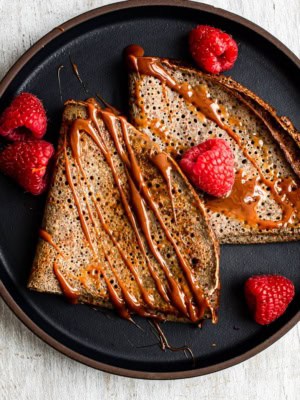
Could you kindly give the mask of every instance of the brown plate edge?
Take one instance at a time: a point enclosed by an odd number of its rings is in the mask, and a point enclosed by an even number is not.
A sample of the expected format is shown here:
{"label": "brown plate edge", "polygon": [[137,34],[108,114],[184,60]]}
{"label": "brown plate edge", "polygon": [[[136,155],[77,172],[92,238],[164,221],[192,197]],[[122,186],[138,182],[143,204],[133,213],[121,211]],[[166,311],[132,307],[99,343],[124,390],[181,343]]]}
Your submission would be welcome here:
{"label": "brown plate edge", "polygon": [[[132,370],[117,367],[94,360],[70,349],[54,339],[33,322],[18,305],[0,280],[0,294],[4,301],[20,320],[35,334],[46,343],[55,349],[73,359],[94,368],[114,374],[133,378],[152,379],[179,379],[199,376],[208,374],[222,370],[235,365],[246,360],[262,351],[278,340],[300,321],[300,310],[283,327],[262,343],[241,355],[211,366],[191,370],[174,372],[152,372]],[[85,22],[95,17],[119,10],[137,7],[162,5],[189,8],[211,13],[228,19],[238,23],[256,32],[274,45],[282,52],[300,69],[300,59],[281,42],[268,32],[262,28],[248,20],[242,17],[232,13],[206,4],[183,0],[129,0],[94,9],[78,16],[66,22],[55,28],[38,41],[18,59],[8,72],[0,83],[0,95],[1,97],[14,78],[30,59],[47,44],[66,31],[81,23]]]}
{"label": "brown plate edge", "polygon": [[0,280],[0,294],[5,302],[18,318],[36,335],[46,343],[55,349],[74,360],[78,361],[86,365],[99,370],[117,375],[134,378],[163,380],[172,379],[179,379],[195,377],[217,372],[238,364],[252,357],[268,347],[284,336],[284,335],[300,321],[300,311],[280,329],[270,337],[262,343],[256,346],[243,354],[226,361],[207,367],[184,371],[172,372],[151,372],[127,369],[117,367],[94,360],[68,348],[49,335],[33,322],[17,304],[7,290]]}

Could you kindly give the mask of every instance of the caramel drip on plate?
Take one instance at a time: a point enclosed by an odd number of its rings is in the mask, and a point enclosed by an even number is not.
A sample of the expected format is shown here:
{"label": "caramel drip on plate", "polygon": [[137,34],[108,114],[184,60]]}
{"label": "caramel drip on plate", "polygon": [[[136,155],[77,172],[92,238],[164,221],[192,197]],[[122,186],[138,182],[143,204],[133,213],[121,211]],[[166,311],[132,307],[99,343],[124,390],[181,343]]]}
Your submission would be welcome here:
{"label": "caramel drip on plate", "polygon": [[[159,59],[151,57],[140,57],[141,50],[134,49],[133,53],[127,52],[127,64],[129,69],[141,75],[151,76],[156,78],[183,97],[187,104],[191,104],[197,108],[204,116],[213,121],[222,129],[226,131],[240,149],[246,158],[258,172],[259,178],[254,186],[251,178],[247,186],[239,181],[236,184],[232,195],[227,199],[212,200],[207,202],[209,208],[215,211],[220,211],[229,216],[242,220],[251,226],[258,226],[262,229],[274,229],[284,227],[291,223],[296,214],[298,217],[299,211],[294,207],[299,207],[299,203],[295,201],[296,195],[291,195],[287,185],[281,185],[280,180],[270,180],[266,178],[255,159],[250,155],[245,147],[242,143],[241,137],[222,121],[222,107],[210,98],[208,88],[204,85],[193,87],[187,82],[179,83],[173,78],[163,66]],[[280,207],[282,211],[282,218],[278,221],[260,220],[255,209],[260,199],[256,198],[256,203],[249,206],[248,201],[242,196],[245,191],[249,197],[249,191],[251,187],[256,188],[256,194],[259,183],[264,184],[268,189],[276,202]],[[233,117],[229,117],[229,121],[235,125],[239,123]],[[173,67],[167,60],[163,60],[163,63],[171,68]],[[243,212],[245,212],[247,222],[243,216]],[[231,205],[234,209],[226,209]],[[139,99],[139,92],[135,94]],[[252,196],[257,197],[253,191]],[[239,174],[236,179],[240,179]]]}
{"label": "caramel drip on plate", "polygon": [[79,294],[78,291],[71,286],[60,270],[58,265],[57,262],[54,262],[53,269],[55,275],[58,281],[60,286],[63,293],[66,297],[71,303],[75,304],[77,303],[79,298]]}
{"label": "caramel drip on plate", "polygon": [[106,107],[108,111],[111,111],[114,115],[118,116],[122,114],[121,112],[110,104],[98,93],[97,92],[96,96]]}
{"label": "caramel drip on plate", "polygon": [[72,61],[71,56],[69,56],[70,62],[71,63],[73,72],[76,77],[84,90],[88,95],[89,93],[89,92],[87,88],[80,75],[79,70],[77,64]]}
{"label": "caramel drip on plate", "polygon": [[154,320],[152,320],[152,325],[155,329],[158,335],[160,343],[160,346],[163,351],[169,350],[173,352],[179,352],[183,351],[186,355],[186,351],[191,357],[193,362],[193,365],[195,365],[196,361],[193,353],[190,347],[186,346],[176,347],[170,345],[168,340],[160,325],[158,321]]}
{"label": "caramel drip on plate", "polygon": [[59,92],[61,103],[62,105],[63,103],[62,89],[61,82],[61,71],[64,67],[64,65],[61,65],[57,67],[57,76]]}

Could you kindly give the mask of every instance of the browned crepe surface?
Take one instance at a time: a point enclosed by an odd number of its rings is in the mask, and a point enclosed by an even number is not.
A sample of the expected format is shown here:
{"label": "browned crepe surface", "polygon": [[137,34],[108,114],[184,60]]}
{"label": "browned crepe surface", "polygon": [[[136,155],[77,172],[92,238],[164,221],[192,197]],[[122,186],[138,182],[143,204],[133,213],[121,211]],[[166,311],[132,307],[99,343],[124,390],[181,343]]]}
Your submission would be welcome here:
{"label": "browned crepe surface", "polygon": [[[74,121],[86,120],[88,116],[87,103],[77,102],[70,102],[66,107],[64,112],[55,171],[46,206],[42,228],[49,234],[54,245],[40,238],[28,287],[36,291],[61,294],[61,288],[53,271],[55,263],[70,286],[79,295],[79,301],[105,307],[113,307],[105,276],[120,298],[124,299],[123,288],[146,311],[160,316],[164,319],[179,320],[188,320],[176,308],[172,302],[168,302],[160,295],[134,230],[126,213],[120,191],[108,162],[94,140],[84,130],[80,131],[79,139],[80,149],[80,166],[74,151],[70,146],[70,134]],[[171,189],[161,173],[152,161],[154,155],[163,154],[160,148],[123,119],[123,123],[126,127],[131,148],[137,161],[146,186],[158,208],[159,214],[209,304],[205,312],[205,316],[211,316],[211,310],[215,311],[218,305],[219,284],[218,279],[218,246],[201,202],[189,183],[171,158],[167,157],[170,168]],[[108,112],[98,112],[97,124],[99,129],[98,136],[102,138],[110,155],[124,195],[134,216],[139,234],[148,259],[166,292],[170,290],[165,274],[158,261],[154,256],[142,231],[134,207],[134,200],[129,189],[128,171],[116,148],[116,144],[101,117],[106,115],[113,123],[116,134],[126,157],[130,157],[125,142],[120,118]],[[193,295],[174,248],[153,211],[145,204],[153,242],[167,264],[177,284],[194,303]],[[110,231],[110,236],[105,230],[97,212],[96,205],[101,211],[104,220]],[[66,176],[66,158],[69,168],[73,190]],[[137,280],[151,301],[151,305],[146,301]],[[82,214],[80,219],[74,191]],[[82,217],[89,234],[88,238],[83,227]],[[127,263],[131,264],[136,273],[132,273]]]}
{"label": "browned crepe surface", "polygon": [[[274,109],[253,93],[229,77],[208,75],[190,67],[183,66],[177,62],[159,58],[135,57],[131,55],[129,62],[130,109],[132,121],[137,128],[145,133],[162,148],[178,160],[185,151],[191,147],[211,138],[222,138],[229,142],[235,156],[236,186],[227,202],[215,200],[199,191],[199,195],[204,199],[213,229],[221,243],[259,243],[296,240],[300,239],[300,196],[299,181],[300,165],[299,134],[287,117],[278,117]],[[198,92],[215,107],[219,124],[208,116],[205,111],[168,84],[167,79],[174,81],[181,87],[186,87],[186,94]],[[156,65],[151,72],[136,68],[139,59],[149,61]],[[294,208],[290,219],[281,223],[286,213],[285,209]],[[220,125],[225,125],[236,135],[236,140]],[[271,185],[283,201],[282,205],[270,189]],[[168,78],[158,77],[157,66]],[[258,168],[267,184],[262,181]],[[252,161],[245,157],[245,151]],[[263,227],[260,221],[266,221]],[[272,227],[273,222],[278,225]]]}

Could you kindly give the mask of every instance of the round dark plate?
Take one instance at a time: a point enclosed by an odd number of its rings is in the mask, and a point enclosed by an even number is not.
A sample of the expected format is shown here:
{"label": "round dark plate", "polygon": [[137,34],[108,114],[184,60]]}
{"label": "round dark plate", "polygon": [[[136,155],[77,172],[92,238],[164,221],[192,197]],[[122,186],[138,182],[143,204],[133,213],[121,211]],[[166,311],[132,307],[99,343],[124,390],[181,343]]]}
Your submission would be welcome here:
{"label": "round dark plate", "polygon": [[[222,291],[219,322],[216,326],[205,320],[202,330],[188,324],[165,323],[163,328],[172,346],[189,345],[195,355],[196,365],[182,353],[163,352],[158,345],[158,341],[147,320],[136,319],[142,330],[116,316],[113,312],[96,310],[86,305],[71,306],[61,297],[30,292],[25,288],[34,255],[45,198],[28,195],[9,179],[0,174],[0,227],[1,293],[4,299],[17,315],[28,327],[45,341],[68,356],[94,367],[117,374],[145,378],[179,378],[199,375],[216,371],[238,363],[261,351],[288,331],[299,319],[299,299],[300,243],[234,246],[223,246],[221,250],[221,273]],[[12,68],[0,85],[0,111],[9,104],[14,95],[22,91],[34,92],[44,102],[49,118],[49,126],[46,138],[55,143],[58,137],[62,108],[58,89],[57,66],[64,65],[61,75],[63,98],[85,99],[86,95],[72,72],[69,55],[78,66],[82,77],[92,94],[99,91],[105,99],[125,112],[127,108],[127,80],[121,57],[122,51],[128,44],[137,43],[143,46],[147,54],[189,60],[187,49],[187,33],[197,24],[210,24],[225,30],[234,36],[239,44],[239,58],[231,74],[235,79],[248,87],[276,107],[278,112],[288,116],[300,127],[299,103],[300,99],[299,60],[277,40],[257,26],[239,17],[219,9],[197,3],[182,1],[130,1],[94,10],[78,17],[53,30],[29,50]],[[280,273],[293,280],[297,288],[297,295],[285,314],[270,326],[262,327],[253,322],[248,314],[243,295],[243,284],[249,276],[258,273]]]}

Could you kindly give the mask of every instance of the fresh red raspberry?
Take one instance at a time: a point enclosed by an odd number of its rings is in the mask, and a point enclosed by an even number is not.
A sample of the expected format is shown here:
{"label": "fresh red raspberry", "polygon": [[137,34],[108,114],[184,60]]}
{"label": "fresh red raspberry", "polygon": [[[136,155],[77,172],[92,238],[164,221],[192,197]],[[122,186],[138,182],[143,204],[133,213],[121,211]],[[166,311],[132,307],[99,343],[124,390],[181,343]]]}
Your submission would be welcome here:
{"label": "fresh red raspberry", "polygon": [[248,306],[256,322],[262,325],[266,325],[271,323],[283,314],[294,297],[295,291],[293,283],[288,279],[279,275],[259,275],[250,277],[246,282],[244,290],[245,290],[245,295]]}
{"label": "fresh red raspberry", "polygon": [[234,162],[234,155],[228,143],[222,139],[211,139],[193,147],[186,152],[179,163],[182,170],[187,176],[194,186],[216,197],[225,197],[231,190],[235,179]]}
{"label": "fresh red raspberry", "polygon": [[215,74],[231,69],[236,61],[238,54],[238,46],[234,39],[228,34],[219,29],[206,25],[199,25],[189,33],[189,46],[191,54],[198,66],[207,72]]}
{"label": "fresh red raspberry", "polygon": [[0,154],[0,170],[5,174],[17,181],[25,190],[35,195],[41,194],[42,192],[46,190],[48,181],[48,174],[47,174],[49,162],[54,153],[54,149],[51,143],[49,143],[43,140],[27,140],[25,141],[15,142],[7,146]]}
{"label": "fresh red raspberry", "polygon": [[32,94],[23,92],[16,97],[14,99],[8,108],[5,109],[0,118],[0,135],[1,135],[12,141],[17,141],[32,137],[40,139],[44,136],[47,126],[47,122],[46,113],[42,103],[37,97]]}

